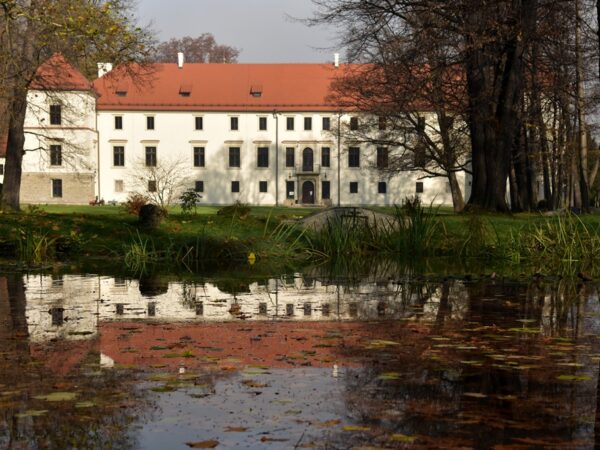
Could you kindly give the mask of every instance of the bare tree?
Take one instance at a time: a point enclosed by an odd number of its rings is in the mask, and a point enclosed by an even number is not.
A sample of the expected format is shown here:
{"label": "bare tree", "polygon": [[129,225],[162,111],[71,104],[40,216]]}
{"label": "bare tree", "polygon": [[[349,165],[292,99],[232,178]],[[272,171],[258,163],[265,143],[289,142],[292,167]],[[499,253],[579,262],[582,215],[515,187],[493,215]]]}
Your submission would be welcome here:
{"label": "bare tree", "polygon": [[190,179],[186,175],[188,166],[185,160],[181,159],[175,159],[161,158],[160,160],[152,159],[139,160],[136,164],[130,175],[130,181],[135,192],[148,198],[155,204],[165,208],[173,204],[190,185]]}
{"label": "bare tree", "polygon": [[197,37],[186,36],[180,39],[173,38],[165,42],[160,43],[151,58],[158,62],[173,62],[177,61],[177,53],[182,51],[185,55],[186,61],[193,63],[235,63],[239,54],[239,50],[230,46],[217,44],[213,35],[209,33],[204,33]]}

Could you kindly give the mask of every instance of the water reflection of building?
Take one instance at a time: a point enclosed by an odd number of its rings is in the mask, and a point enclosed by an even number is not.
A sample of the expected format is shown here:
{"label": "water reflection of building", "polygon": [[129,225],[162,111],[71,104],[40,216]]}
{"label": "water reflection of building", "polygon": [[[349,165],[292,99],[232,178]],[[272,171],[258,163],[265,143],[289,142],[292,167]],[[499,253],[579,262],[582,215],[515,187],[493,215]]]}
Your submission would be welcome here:
{"label": "water reflection of building", "polygon": [[[435,318],[442,291],[438,285],[419,285],[386,281],[369,281],[357,284],[329,283],[299,275],[269,280],[263,283],[255,282],[247,285],[223,282],[192,283],[168,282],[157,279],[130,280],[106,277],[65,275],[61,276],[29,275],[25,277],[29,331],[33,340],[40,341],[56,338],[75,340],[95,335],[99,322],[114,321],[128,321],[138,319],[175,322],[187,321],[272,320],[332,321],[339,320],[371,320],[419,317],[427,319]],[[451,311],[454,318],[462,317],[466,298],[463,285],[455,282],[449,294],[456,305]]]}

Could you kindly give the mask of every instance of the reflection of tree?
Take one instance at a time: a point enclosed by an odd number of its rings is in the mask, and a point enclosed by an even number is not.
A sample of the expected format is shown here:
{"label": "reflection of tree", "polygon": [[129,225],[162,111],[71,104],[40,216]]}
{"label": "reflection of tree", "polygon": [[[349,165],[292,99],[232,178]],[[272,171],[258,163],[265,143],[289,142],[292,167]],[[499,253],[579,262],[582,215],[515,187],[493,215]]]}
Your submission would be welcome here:
{"label": "reflection of tree", "polygon": [[[344,380],[347,421],[370,427],[369,433],[332,433],[327,444],[332,448],[346,448],[380,442],[389,443],[389,435],[396,434],[418,436],[432,448],[442,444],[451,447],[492,448],[496,445],[515,445],[526,442],[540,448],[552,445],[563,448],[591,448],[595,439],[591,419],[598,417],[599,393],[598,363],[589,358],[598,352],[600,330],[598,297],[596,286],[564,280],[545,282],[536,279],[527,284],[488,279],[480,282],[467,282],[466,312],[463,320],[448,320],[455,306],[451,281],[444,281],[438,288],[441,293],[437,310],[430,320],[403,324],[387,322],[368,324],[354,332],[363,338],[360,342],[396,342],[400,345],[340,347],[341,355],[363,362],[362,368],[347,369]],[[412,297],[419,303],[418,286]],[[547,330],[543,324],[552,324]],[[600,426],[596,419],[596,432]]]}
{"label": "reflection of tree", "polygon": [[[0,448],[135,448],[135,441],[129,427],[136,414],[140,413],[145,400],[140,392],[133,388],[134,378],[117,371],[98,371],[99,354],[91,350],[81,356],[80,367],[67,374],[53,373],[45,364],[53,359],[62,359],[69,350],[67,342],[50,343],[34,354],[40,354],[39,361],[34,356],[33,348],[28,339],[25,288],[21,274],[0,276],[0,347],[2,351],[2,360],[0,364],[0,386],[3,393],[0,409]],[[35,399],[35,395],[43,395],[57,391],[76,392],[79,396],[73,401],[53,403]],[[77,401],[91,402],[90,407],[79,409],[75,407]],[[37,417],[31,411],[48,410]]]}

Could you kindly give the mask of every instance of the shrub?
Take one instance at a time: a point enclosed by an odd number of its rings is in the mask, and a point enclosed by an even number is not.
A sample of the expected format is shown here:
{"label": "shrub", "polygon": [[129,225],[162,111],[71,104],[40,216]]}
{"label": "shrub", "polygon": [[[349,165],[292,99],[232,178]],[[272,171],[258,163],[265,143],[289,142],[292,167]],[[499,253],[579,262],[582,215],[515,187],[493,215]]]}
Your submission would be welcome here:
{"label": "shrub", "polygon": [[236,217],[240,219],[244,219],[249,216],[251,210],[248,204],[241,203],[239,200],[232,205],[227,206],[222,208],[218,210],[217,214],[226,217]]}
{"label": "shrub", "polygon": [[148,203],[148,198],[142,194],[136,193],[130,193],[124,205],[124,207],[127,213],[133,215],[139,215],[140,209]]}
{"label": "shrub", "polygon": [[193,189],[187,189],[180,197],[181,207],[184,214],[190,214],[192,210],[195,212],[200,200],[203,197]]}

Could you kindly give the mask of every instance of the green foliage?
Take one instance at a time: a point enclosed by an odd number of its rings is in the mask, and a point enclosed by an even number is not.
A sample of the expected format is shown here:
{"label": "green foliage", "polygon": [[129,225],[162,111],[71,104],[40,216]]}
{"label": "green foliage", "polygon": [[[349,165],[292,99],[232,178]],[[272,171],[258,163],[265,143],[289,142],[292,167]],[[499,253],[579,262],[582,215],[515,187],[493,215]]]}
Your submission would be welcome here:
{"label": "green foliage", "polygon": [[201,198],[202,198],[200,194],[193,189],[187,189],[180,197],[180,203],[183,214],[189,214],[193,211],[196,215],[197,207]]}
{"label": "green foliage", "polygon": [[20,231],[18,241],[18,254],[20,261],[29,265],[40,265],[52,259],[55,253],[55,249],[54,245],[57,238],[51,238],[47,233],[40,230],[34,230],[28,229]]}
{"label": "green foliage", "polygon": [[431,205],[425,208],[418,197],[406,199],[401,207],[396,206],[394,211],[395,225],[395,229],[387,235],[389,239],[386,246],[387,249],[406,256],[413,255],[431,255],[435,253],[442,236],[445,232],[439,218],[438,212],[438,208]]}

